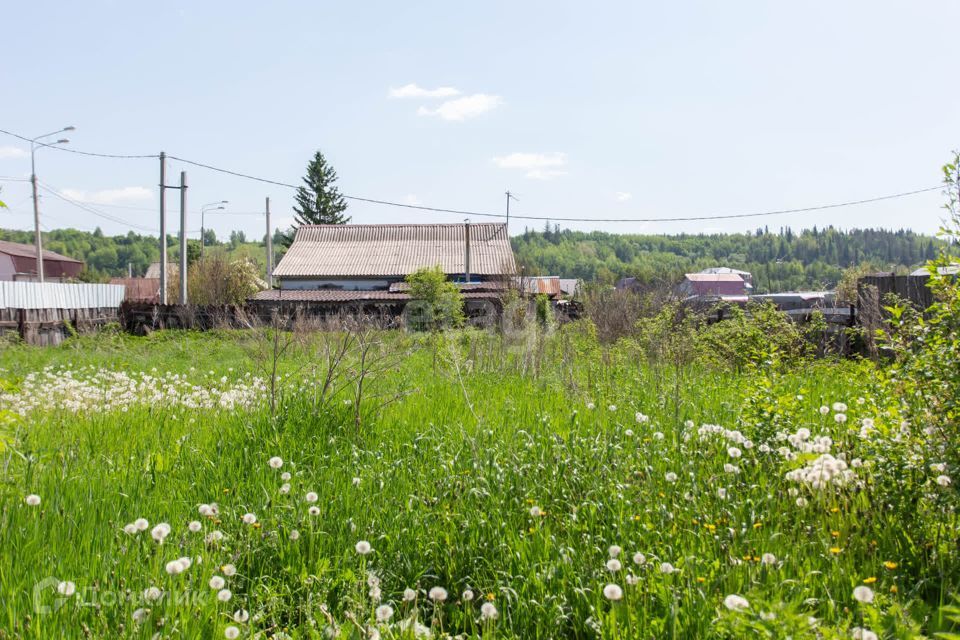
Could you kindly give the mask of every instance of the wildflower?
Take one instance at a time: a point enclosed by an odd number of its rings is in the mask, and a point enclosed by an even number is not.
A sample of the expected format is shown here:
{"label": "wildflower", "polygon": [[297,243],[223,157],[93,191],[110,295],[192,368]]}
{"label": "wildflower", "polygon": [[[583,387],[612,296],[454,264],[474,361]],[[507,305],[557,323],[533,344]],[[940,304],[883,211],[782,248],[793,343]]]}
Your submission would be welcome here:
{"label": "wildflower", "polygon": [[665,436],[664,435],[663,433],[658,431],[653,434],[653,439],[658,441],[663,440]]}
{"label": "wildflower", "polygon": [[807,501],[805,497],[801,496],[796,499],[796,505],[801,508],[805,507],[807,505]]}
{"label": "wildflower", "polygon": [[62,581],[58,583],[56,591],[60,594],[67,597],[70,597],[74,595],[76,591],[76,586],[74,582],[70,581]]}
{"label": "wildflower", "polygon": [[886,561],[883,563],[885,568],[889,570],[895,570],[898,566],[899,565],[895,562],[891,561]]}
{"label": "wildflower", "polygon": [[492,602],[485,602],[480,606],[481,616],[482,620],[493,620],[497,618],[498,612],[495,606]]}
{"label": "wildflower", "polygon": [[636,422],[639,423],[645,423],[649,421],[649,417],[641,412],[637,412],[635,415]]}
{"label": "wildflower", "polygon": [[149,609],[143,608],[138,608],[133,612],[132,617],[133,621],[138,624],[143,624],[149,617],[150,612]]}
{"label": "wildflower", "polygon": [[157,601],[162,597],[163,593],[158,587],[152,586],[144,590],[143,595],[144,599],[148,601]]}
{"label": "wildflower", "polygon": [[208,583],[211,589],[216,590],[220,590],[225,586],[225,582],[224,578],[220,576],[215,575],[211,577]]}
{"label": "wildflower", "polygon": [[824,416],[828,414],[830,412],[830,408],[827,406],[821,406],[819,409],[819,413]]}
{"label": "wildflower", "polygon": [[661,573],[666,574],[671,574],[676,571],[675,567],[671,564],[667,562],[662,562],[659,568]]}
{"label": "wildflower", "polygon": [[473,600],[474,598],[474,593],[471,589],[467,589],[463,592],[462,596],[462,600],[465,602],[469,602]]}
{"label": "wildflower", "polygon": [[309,503],[316,503],[318,500],[318,494],[315,492],[311,492],[306,493],[305,500]]}
{"label": "wildflower", "polygon": [[772,565],[776,564],[777,560],[775,555],[771,553],[764,553],[761,557],[761,564],[766,565]]}
{"label": "wildflower", "polygon": [[611,583],[606,585],[603,589],[603,595],[609,600],[614,601],[618,601],[622,599],[623,595],[623,591],[621,587],[616,584]]}
{"label": "wildflower", "polygon": [[224,539],[224,534],[218,530],[214,530],[209,533],[205,538],[205,542],[208,544],[215,544],[219,542]]}
{"label": "wildflower", "polygon": [[165,523],[160,523],[154,527],[151,531],[151,535],[155,541],[159,544],[163,543],[165,538],[169,535],[171,528],[169,524]]}
{"label": "wildflower", "polygon": [[166,572],[171,575],[177,575],[183,572],[187,568],[178,560],[174,560],[166,563],[165,568]]}
{"label": "wildflower", "polygon": [[406,588],[403,593],[403,600],[406,602],[413,602],[416,598],[416,592],[412,589]]}
{"label": "wildflower", "polygon": [[937,484],[942,487],[946,487],[950,486],[952,482],[951,478],[945,475],[939,475],[936,479]]}
{"label": "wildflower", "polygon": [[281,481],[286,482],[290,480],[292,476],[289,472],[283,472],[280,477]]}
{"label": "wildflower", "polygon": [[741,596],[734,594],[730,594],[724,600],[724,605],[728,610],[735,611],[743,611],[749,608],[749,602]]}
{"label": "wildflower", "polygon": [[530,508],[529,512],[532,517],[539,517],[543,514],[542,513],[541,509],[537,506],[535,505]]}
{"label": "wildflower", "polygon": [[221,567],[221,570],[225,576],[230,577],[234,576],[237,572],[235,565],[231,564],[226,564]]}
{"label": "wildflower", "polygon": [[773,612],[760,612],[760,618],[765,621],[770,622],[774,621],[776,618],[776,614]]}
{"label": "wildflower", "polygon": [[394,613],[393,609],[390,605],[385,604],[381,605],[375,610],[376,620],[381,623],[385,623],[389,621],[392,617]]}
{"label": "wildflower", "polygon": [[224,636],[229,640],[233,640],[239,637],[240,631],[238,627],[230,625],[226,627],[224,631]]}
{"label": "wildflower", "polygon": [[838,547],[831,547],[829,550],[831,554],[837,555],[841,553],[841,549]]}
{"label": "wildflower", "polygon": [[217,599],[221,602],[228,602],[232,597],[232,592],[228,589],[221,589],[217,594]]}
{"label": "wildflower", "polygon": [[846,422],[847,418],[846,414],[842,413],[838,413],[834,415],[834,419],[836,423],[841,424]]}
{"label": "wildflower", "polygon": [[673,483],[677,481],[678,477],[676,473],[672,472],[667,472],[665,476],[665,480],[668,482]]}
{"label": "wildflower", "polygon": [[358,487],[361,483],[361,478],[359,477],[353,477],[352,482],[353,486]]}
{"label": "wildflower", "polygon": [[197,532],[201,531],[202,527],[201,522],[197,521],[191,521],[188,525],[188,529],[192,532]]}
{"label": "wildflower", "polygon": [[735,474],[739,473],[739,468],[732,464],[726,463],[723,468],[725,473],[731,474]]}
{"label": "wildflower", "polygon": [[592,402],[588,402],[586,405],[586,406],[588,410],[591,410],[595,409],[595,404]]}
{"label": "wildflower", "polygon": [[612,404],[607,408],[612,412],[616,412],[617,408],[617,406],[613,404]]}
{"label": "wildflower", "polygon": [[212,517],[216,515],[212,507],[208,504],[201,504],[198,508],[198,512],[203,516],[208,517]]}
{"label": "wildflower", "polygon": [[638,565],[642,565],[646,563],[646,555],[641,552],[636,552],[633,557],[633,562]]}
{"label": "wildflower", "polygon": [[298,531],[296,530],[292,530],[289,535],[289,539],[292,541],[296,541],[299,539],[300,535]]}
{"label": "wildflower", "polygon": [[279,493],[285,495],[289,493],[291,489],[291,485],[288,483],[284,483],[279,489]]}
{"label": "wildflower", "polygon": [[621,562],[615,558],[610,558],[606,563],[606,569],[612,573],[615,573],[621,570],[622,568]]}
{"label": "wildflower", "polygon": [[149,522],[143,518],[139,518],[134,521],[134,525],[138,531],[145,531],[149,526]]}
{"label": "wildflower", "polygon": [[446,600],[448,596],[447,592],[443,587],[435,586],[429,590],[428,594],[429,598],[437,602],[442,602]]}
{"label": "wildflower", "polygon": [[608,553],[610,558],[617,558],[622,551],[621,547],[617,545],[611,545],[608,549]]}
{"label": "wildflower", "polygon": [[629,429],[627,429],[624,431],[624,435],[628,437],[632,437],[635,435],[634,434],[633,430]]}
{"label": "wildflower", "polygon": [[852,628],[852,636],[853,640],[878,640],[877,634],[870,630],[865,628],[857,627]]}
{"label": "wildflower", "polygon": [[853,591],[853,595],[854,599],[862,603],[872,603],[874,599],[874,591],[869,587],[861,585],[856,587]]}
{"label": "wildflower", "polygon": [[877,580],[876,576],[872,576],[865,578],[863,581],[864,584],[872,584],[876,582]]}
{"label": "wildflower", "polygon": [[319,507],[315,506],[311,506],[308,510],[309,515],[310,515],[315,517],[320,515],[320,511]]}
{"label": "wildflower", "polygon": [[123,527],[124,533],[128,535],[135,535],[138,533],[138,529],[134,523],[129,523]]}
{"label": "wildflower", "polygon": [[30,494],[25,497],[24,502],[29,506],[37,506],[41,504],[41,499],[39,495],[34,494]]}
{"label": "wildflower", "polygon": [[742,452],[739,448],[735,447],[729,447],[727,451],[730,457],[736,459],[742,457]]}
{"label": "wildflower", "polygon": [[832,408],[834,412],[842,413],[847,411],[848,408],[846,404],[841,402],[836,402],[832,404]]}
{"label": "wildflower", "polygon": [[233,618],[235,622],[240,623],[245,623],[249,618],[249,613],[244,609],[239,609],[234,612]]}
{"label": "wildflower", "polygon": [[629,573],[626,577],[626,583],[630,586],[636,586],[640,581],[639,577]]}
{"label": "wildflower", "polygon": [[257,519],[256,515],[252,513],[247,513],[242,516],[242,521],[246,524],[252,524],[256,523]]}
{"label": "wildflower", "polygon": [[269,459],[268,463],[270,467],[274,469],[278,469],[282,467],[284,461],[280,457],[274,456]]}
{"label": "wildflower", "polygon": [[723,499],[725,499],[727,494],[725,488],[721,487],[717,489],[717,494],[718,498]]}
{"label": "wildflower", "polygon": [[365,555],[369,554],[372,550],[370,543],[364,540],[356,542],[355,548],[356,552],[361,555]]}

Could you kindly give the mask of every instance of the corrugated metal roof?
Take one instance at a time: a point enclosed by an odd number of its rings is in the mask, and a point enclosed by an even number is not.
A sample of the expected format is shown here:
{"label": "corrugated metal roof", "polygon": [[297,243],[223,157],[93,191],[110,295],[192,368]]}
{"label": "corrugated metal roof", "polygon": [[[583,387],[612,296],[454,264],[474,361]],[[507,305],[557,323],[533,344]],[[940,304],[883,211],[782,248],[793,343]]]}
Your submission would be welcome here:
{"label": "corrugated metal roof", "polygon": [[[465,224],[386,224],[382,225],[306,225],[299,228],[293,243],[273,272],[278,277],[326,278],[379,276],[402,277],[421,268],[439,265],[446,275],[464,273],[465,243]],[[478,275],[509,275],[515,273],[516,268],[505,223],[479,223],[470,225],[470,273]]]}
{"label": "corrugated metal roof", "polygon": [[691,274],[685,274],[686,279],[690,281],[697,282],[743,282],[743,278],[738,273],[695,273]]}
{"label": "corrugated metal roof", "polygon": [[[18,243],[0,240],[0,253],[18,257],[30,258],[36,261],[36,250],[34,245]],[[43,254],[44,262],[49,261],[58,261],[78,263],[82,264],[82,261],[51,251],[44,249]]]}
{"label": "corrugated metal roof", "polygon": [[[274,289],[259,292],[250,297],[249,301],[291,302],[344,303],[351,302],[374,301],[408,301],[412,299],[408,293],[384,291],[353,291],[331,290],[282,290]],[[466,291],[461,294],[466,299],[496,299],[498,294],[494,292]]]}
{"label": "corrugated metal roof", "polygon": [[29,309],[67,309],[112,308],[119,307],[124,298],[124,285],[22,282],[0,281],[0,308]]}
{"label": "corrugated metal roof", "polygon": [[545,294],[549,296],[557,296],[561,294],[560,278],[557,276],[533,276],[520,279],[525,292],[535,294]]}

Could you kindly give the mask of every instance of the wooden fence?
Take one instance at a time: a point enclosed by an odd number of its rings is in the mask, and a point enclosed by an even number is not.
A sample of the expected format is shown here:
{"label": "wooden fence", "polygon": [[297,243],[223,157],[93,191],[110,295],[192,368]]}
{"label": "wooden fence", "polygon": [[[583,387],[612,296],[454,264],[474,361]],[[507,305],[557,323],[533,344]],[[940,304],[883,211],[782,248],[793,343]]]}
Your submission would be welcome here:
{"label": "wooden fence", "polygon": [[28,309],[0,308],[0,337],[9,337],[14,335],[29,344],[40,346],[57,346],[67,337],[75,333],[87,333],[97,331],[107,324],[119,322],[118,307],[104,307],[102,308],[68,309]]}

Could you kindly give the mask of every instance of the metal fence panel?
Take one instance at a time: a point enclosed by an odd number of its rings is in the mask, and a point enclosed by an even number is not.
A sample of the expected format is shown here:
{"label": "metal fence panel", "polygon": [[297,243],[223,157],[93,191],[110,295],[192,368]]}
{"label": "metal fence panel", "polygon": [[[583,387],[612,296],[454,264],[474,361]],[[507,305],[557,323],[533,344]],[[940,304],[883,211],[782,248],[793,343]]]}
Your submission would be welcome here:
{"label": "metal fence panel", "polygon": [[68,309],[113,308],[119,307],[124,297],[125,286],[121,285],[75,283],[48,283],[0,281],[0,308],[35,309]]}

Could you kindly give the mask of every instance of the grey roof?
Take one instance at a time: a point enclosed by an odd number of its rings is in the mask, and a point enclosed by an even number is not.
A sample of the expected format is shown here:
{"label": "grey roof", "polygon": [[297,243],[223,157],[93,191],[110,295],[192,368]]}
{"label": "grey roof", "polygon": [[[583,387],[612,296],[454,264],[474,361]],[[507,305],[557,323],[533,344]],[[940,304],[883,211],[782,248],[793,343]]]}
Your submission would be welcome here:
{"label": "grey roof", "polygon": [[[18,257],[35,258],[36,254],[35,245],[19,243],[8,241],[0,240],[0,253]],[[83,263],[81,261],[43,248],[43,261],[58,261],[78,263]]]}
{"label": "grey roof", "polygon": [[[948,265],[936,267],[938,275],[954,275],[960,272],[960,264],[952,263]],[[925,266],[910,273],[911,276],[926,277],[930,276],[930,270]]]}
{"label": "grey roof", "polygon": [[[384,224],[379,225],[304,225],[298,229],[293,243],[273,272],[275,276],[301,278],[372,277],[402,277],[421,268],[439,265],[447,275],[464,273],[465,243],[465,224]],[[470,272],[476,275],[511,275],[517,271],[505,224],[499,223],[470,224]]]}
{"label": "grey roof", "polygon": [[[412,299],[410,293],[385,291],[355,291],[333,290],[294,290],[272,289],[258,292],[247,299],[251,302],[304,302],[327,303],[371,302],[404,302]],[[460,293],[464,299],[497,299],[497,292],[481,291],[467,291]]]}

